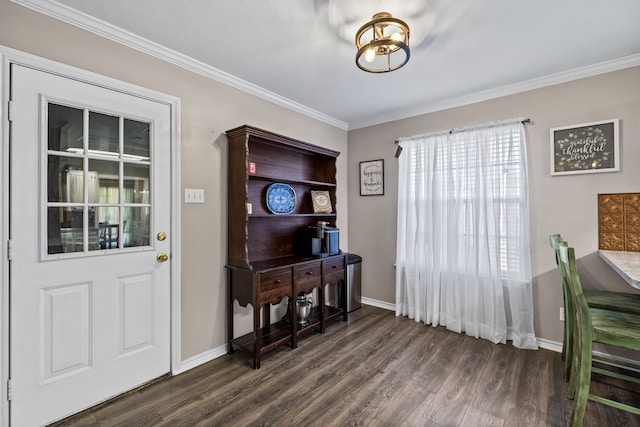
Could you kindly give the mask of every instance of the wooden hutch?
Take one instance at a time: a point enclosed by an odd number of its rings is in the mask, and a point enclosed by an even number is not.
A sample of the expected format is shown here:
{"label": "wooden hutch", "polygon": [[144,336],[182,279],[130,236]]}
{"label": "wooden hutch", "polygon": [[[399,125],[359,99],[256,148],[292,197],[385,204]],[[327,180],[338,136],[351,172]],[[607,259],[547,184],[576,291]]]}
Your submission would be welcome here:
{"label": "wooden hutch", "polygon": [[[303,254],[295,241],[301,229],[313,226],[319,221],[325,221],[334,227],[336,222],[336,160],[338,152],[245,125],[226,132],[228,139],[228,225],[227,302],[228,350],[231,354],[236,348],[247,352],[253,356],[253,368],[259,368],[262,355],[285,343],[296,349],[298,337],[315,330],[324,333],[327,321],[337,318],[347,319],[347,312],[344,306],[346,291],[346,254],[320,257]],[[296,202],[292,212],[287,214],[275,214],[269,211],[266,200],[267,189],[273,183],[286,183],[295,190]],[[253,331],[243,336],[234,337],[233,308],[235,299],[243,308],[251,303],[253,310]],[[313,308],[308,325],[300,326],[297,321],[296,298],[299,293],[312,293],[316,287],[319,300]],[[314,213],[311,196],[311,190],[328,191],[333,205],[333,213]],[[270,304],[278,304],[286,297],[289,302],[289,321],[280,320],[272,323],[270,317]],[[336,285],[343,307],[325,305],[326,285]],[[259,312],[264,306],[262,320]]]}

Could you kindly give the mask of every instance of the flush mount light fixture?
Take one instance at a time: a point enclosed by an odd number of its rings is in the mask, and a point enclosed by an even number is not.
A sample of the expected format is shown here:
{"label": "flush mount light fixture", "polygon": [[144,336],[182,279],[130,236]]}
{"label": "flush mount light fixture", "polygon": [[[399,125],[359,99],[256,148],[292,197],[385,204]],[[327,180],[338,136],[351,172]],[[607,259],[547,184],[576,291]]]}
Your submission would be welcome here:
{"label": "flush mount light fixture", "polygon": [[361,27],[356,34],[355,41],[357,49],[356,63],[359,68],[365,71],[375,73],[383,73],[399,69],[407,63],[410,57],[409,40],[409,27],[404,21],[392,17],[391,13],[381,12],[374,15],[371,20]]}

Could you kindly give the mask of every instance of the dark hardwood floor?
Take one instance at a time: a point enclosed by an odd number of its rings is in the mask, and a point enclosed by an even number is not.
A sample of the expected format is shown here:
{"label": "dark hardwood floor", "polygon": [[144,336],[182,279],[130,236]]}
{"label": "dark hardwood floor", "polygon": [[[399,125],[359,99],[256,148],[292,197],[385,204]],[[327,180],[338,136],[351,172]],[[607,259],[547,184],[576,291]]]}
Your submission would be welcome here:
{"label": "dark hardwood floor", "polygon": [[[252,370],[249,357],[239,352],[219,358],[175,377],[168,377],[59,422],[56,426],[405,426],[563,426],[568,424],[572,402],[565,397],[567,385],[562,379],[562,364],[560,354],[546,350],[532,351],[517,350],[511,344],[499,345],[418,323],[403,317],[396,318],[393,312],[364,305],[360,310],[350,313],[349,322],[338,321],[329,325],[324,335],[315,334],[301,340],[297,349],[282,347],[262,358],[262,369]],[[640,426],[640,417],[589,401],[584,426]],[[640,406],[640,391],[631,386],[594,376],[593,388]]]}

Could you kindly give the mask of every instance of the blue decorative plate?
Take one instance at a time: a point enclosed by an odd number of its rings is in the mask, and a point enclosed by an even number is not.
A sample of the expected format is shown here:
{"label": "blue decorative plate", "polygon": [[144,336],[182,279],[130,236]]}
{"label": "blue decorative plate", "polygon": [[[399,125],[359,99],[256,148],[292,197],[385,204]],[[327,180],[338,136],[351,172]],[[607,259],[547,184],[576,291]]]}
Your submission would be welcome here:
{"label": "blue decorative plate", "polygon": [[296,197],[294,189],[290,185],[282,183],[274,183],[267,188],[266,199],[267,208],[274,214],[289,214],[294,211],[296,203]]}

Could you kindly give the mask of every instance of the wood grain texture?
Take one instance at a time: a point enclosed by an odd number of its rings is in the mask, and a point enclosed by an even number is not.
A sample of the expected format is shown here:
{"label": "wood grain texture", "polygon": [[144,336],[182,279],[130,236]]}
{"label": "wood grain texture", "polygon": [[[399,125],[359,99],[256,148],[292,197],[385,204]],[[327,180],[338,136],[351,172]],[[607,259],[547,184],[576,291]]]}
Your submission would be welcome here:
{"label": "wood grain texture", "polygon": [[[434,328],[374,307],[364,306],[349,315],[349,321],[331,323],[324,335],[316,334],[301,340],[296,350],[282,347],[266,355],[263,367],[254,371],[245,355],[226,355],[175,377],[167,377],[55,424],[63,426],[356,426],[567,426],[573,403],[565,397],[567,383],[563,381],[560,354],[545,350],[529,351],[515,349],[510,345],[498,345],[448,331],[441,327]],[[640,417],[591,402],[587,406],[584,426],[619,426],[640,427]],[[592,383],[600,392],[638,403],[640,392],[609,378],[594,375]]]}

